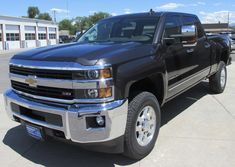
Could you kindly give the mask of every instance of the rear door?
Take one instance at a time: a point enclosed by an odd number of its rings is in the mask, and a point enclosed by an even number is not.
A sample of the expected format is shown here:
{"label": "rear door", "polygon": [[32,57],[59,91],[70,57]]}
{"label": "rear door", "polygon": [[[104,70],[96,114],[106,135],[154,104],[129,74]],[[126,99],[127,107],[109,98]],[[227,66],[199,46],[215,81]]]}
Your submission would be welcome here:
{"label": "rear door", "polygon": [[[191,15],[187,15],[175,16],[169,15],[171,16],[166,17],[165,26],[165,30],[164,34],[163,39],[175,37],[173,45],[166,46],[165,57],[168,74],[168,98],[186,89],[199,81],[209,74],[210,66],[210,45],[207,41],[206,37],[199,21],[196,16]],[[181,36],[183,27],[190,27],[188,28],[194,27],[194,31],[197,35],[192,37],[187,37]],[[169,28],[167,26],[176,22],[176,19],[179,24],[177,27],[177,31]],[[178,21],[179,17],[181,19]]]}
{"label": "rear door", "polygon": [[210,66],[210,62],[211,50],[210,52],[211,47],[209,42],[208,42],[205,34],[200,22],[196,16],[182,16],[182,19],[183,25],[195,25],[196,29],[196,43],[191,45],[191,46],[186,44],[184,46],[188,55],[191,58],[192,66],[193,64],[192,69],[189,75],[189,76],[197,78],[199,80],[209,74]]}

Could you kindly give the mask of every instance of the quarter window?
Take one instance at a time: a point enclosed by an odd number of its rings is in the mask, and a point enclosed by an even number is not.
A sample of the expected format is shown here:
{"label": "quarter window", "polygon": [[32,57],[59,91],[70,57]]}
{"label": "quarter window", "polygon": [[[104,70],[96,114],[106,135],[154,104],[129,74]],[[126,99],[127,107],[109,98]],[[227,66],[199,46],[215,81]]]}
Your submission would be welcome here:
{"label": "quarter window", "polygon": [[19,33],[6,33],[6,40],[9,41],[19,41]]}

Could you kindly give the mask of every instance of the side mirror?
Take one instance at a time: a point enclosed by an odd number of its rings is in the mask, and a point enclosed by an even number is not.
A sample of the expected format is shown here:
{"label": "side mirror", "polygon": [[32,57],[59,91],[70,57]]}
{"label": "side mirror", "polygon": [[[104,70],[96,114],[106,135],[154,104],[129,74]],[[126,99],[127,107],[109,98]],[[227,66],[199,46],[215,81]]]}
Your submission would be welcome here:
{"label": "side mirror", "polygon": [[196,29],[195,25],[185,25],[181,27],[182,38],[183,37],[196,37]]}
{"label": "side mirror", "polygon": [[192,44],[196,43],[196,29],[195,25],[185,25],[181,27],[181,37],[182,37],[181,39],[183,44]]}

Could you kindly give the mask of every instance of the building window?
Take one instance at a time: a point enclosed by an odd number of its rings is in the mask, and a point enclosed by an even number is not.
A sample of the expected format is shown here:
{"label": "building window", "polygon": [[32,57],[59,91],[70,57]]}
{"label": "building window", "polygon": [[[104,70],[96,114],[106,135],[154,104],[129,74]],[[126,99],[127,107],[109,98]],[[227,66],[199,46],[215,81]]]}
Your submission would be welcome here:
{"label": "building window", "polygon": [[56,28],[50,27],[49,28],[49,32],[56,32]]}
{"label": "building window", "polygon": [[38,35],[38,39],[41,40],[46,40],[47,38],[46,37],[46,33],[39,33]]}
{"label": "building window", "polygon": [[36,33],[25,33],[25,40],[35,40],[36,39],[35,34]]}
{"label": "building window", "polygon": [[19,33],[6,33],[6,40],[9,41],[19,41]]}
{"label": "building window", "polygon": [[25,31],[31,31],[35,32],[35,27],[33,26],[25,26]]}
{"label": "building window", "polygon": [[38,31],[41,31],[46,32],[46,27],[38,27]]}
{"label": "building window", "polygon": [[6,30],[8,30],[19,31],[19,26],[17,25],[6,25]]}
{"label": "building window", "polygon": [[50,33],[49,35],[49,39],[56,39],[56,34]]}

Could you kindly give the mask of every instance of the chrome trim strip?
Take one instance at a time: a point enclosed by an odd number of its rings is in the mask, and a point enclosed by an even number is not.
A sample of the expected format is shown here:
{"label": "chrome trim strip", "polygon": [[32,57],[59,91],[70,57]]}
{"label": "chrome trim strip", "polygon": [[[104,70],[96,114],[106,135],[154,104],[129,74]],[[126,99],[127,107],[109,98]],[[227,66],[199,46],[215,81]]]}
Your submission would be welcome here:
{"label": "chrome trim strip", "polygon": [[61,130],[61,127],[55,125],[49,124],[45,122],[33,119],[22,115],[15,113],[14,111],[13,114],[14,115],[19,118],[25,121],[27,121],[31,123],[35,124],[49,128],[56,129],[57,130]]}
{"label": "chrome trim strip", "polygon": [[[106,88],[112,86],[113,86],[113,79],[111,78],[96,80],[67,80],[59,79],[41,78],[38,77],[34,79],[37,81],[37,85],[40,86],[57,88],[74,89],[93,89]],[[25,80],[29,77],[27,76],[10,73],[9,76],[9,77],[11,80],[23,83],[27,83],[26,82]]]}
{"label": "chrome trim strip", "polygon": [[80,64],[76,62],[64,62],[46,61],[39,61],[25,60],[15,59],[11,59],[9,64],[14,66],[27,68],[36,69],[40,69],[57,70],[67,70],[71,71],[86,70],[97,70],[106,68],[112,66],[109,64],[100,64],[89,66],[85,66]]}
{"label": "chrome trim strip", "polygon": [[[80,99],[66,100],[62,99],[54,98],[47,97],[34,95],[30,94],[20,91],[16,90],[12,88],[16,93],[26,96],[37,99],[48,101],[62,103],[72,104],[75,103],[96,103],[109,102],[114,100],[114,97],[105,98],[95,99]],[[114,92],[114,88],[112,87],[113,92]]]}
{"label": "chrome trim strip", "polygon": [[209,76],[210,67],[208,67],[206,68],[191,76],[190,76],[183,81],[182,81],[178,84],[168,89],[170,90],[167,91],[171,91],[180,86],[186,83],[195,78],[199,76],[203,73],[207,73],[207,71]]}

